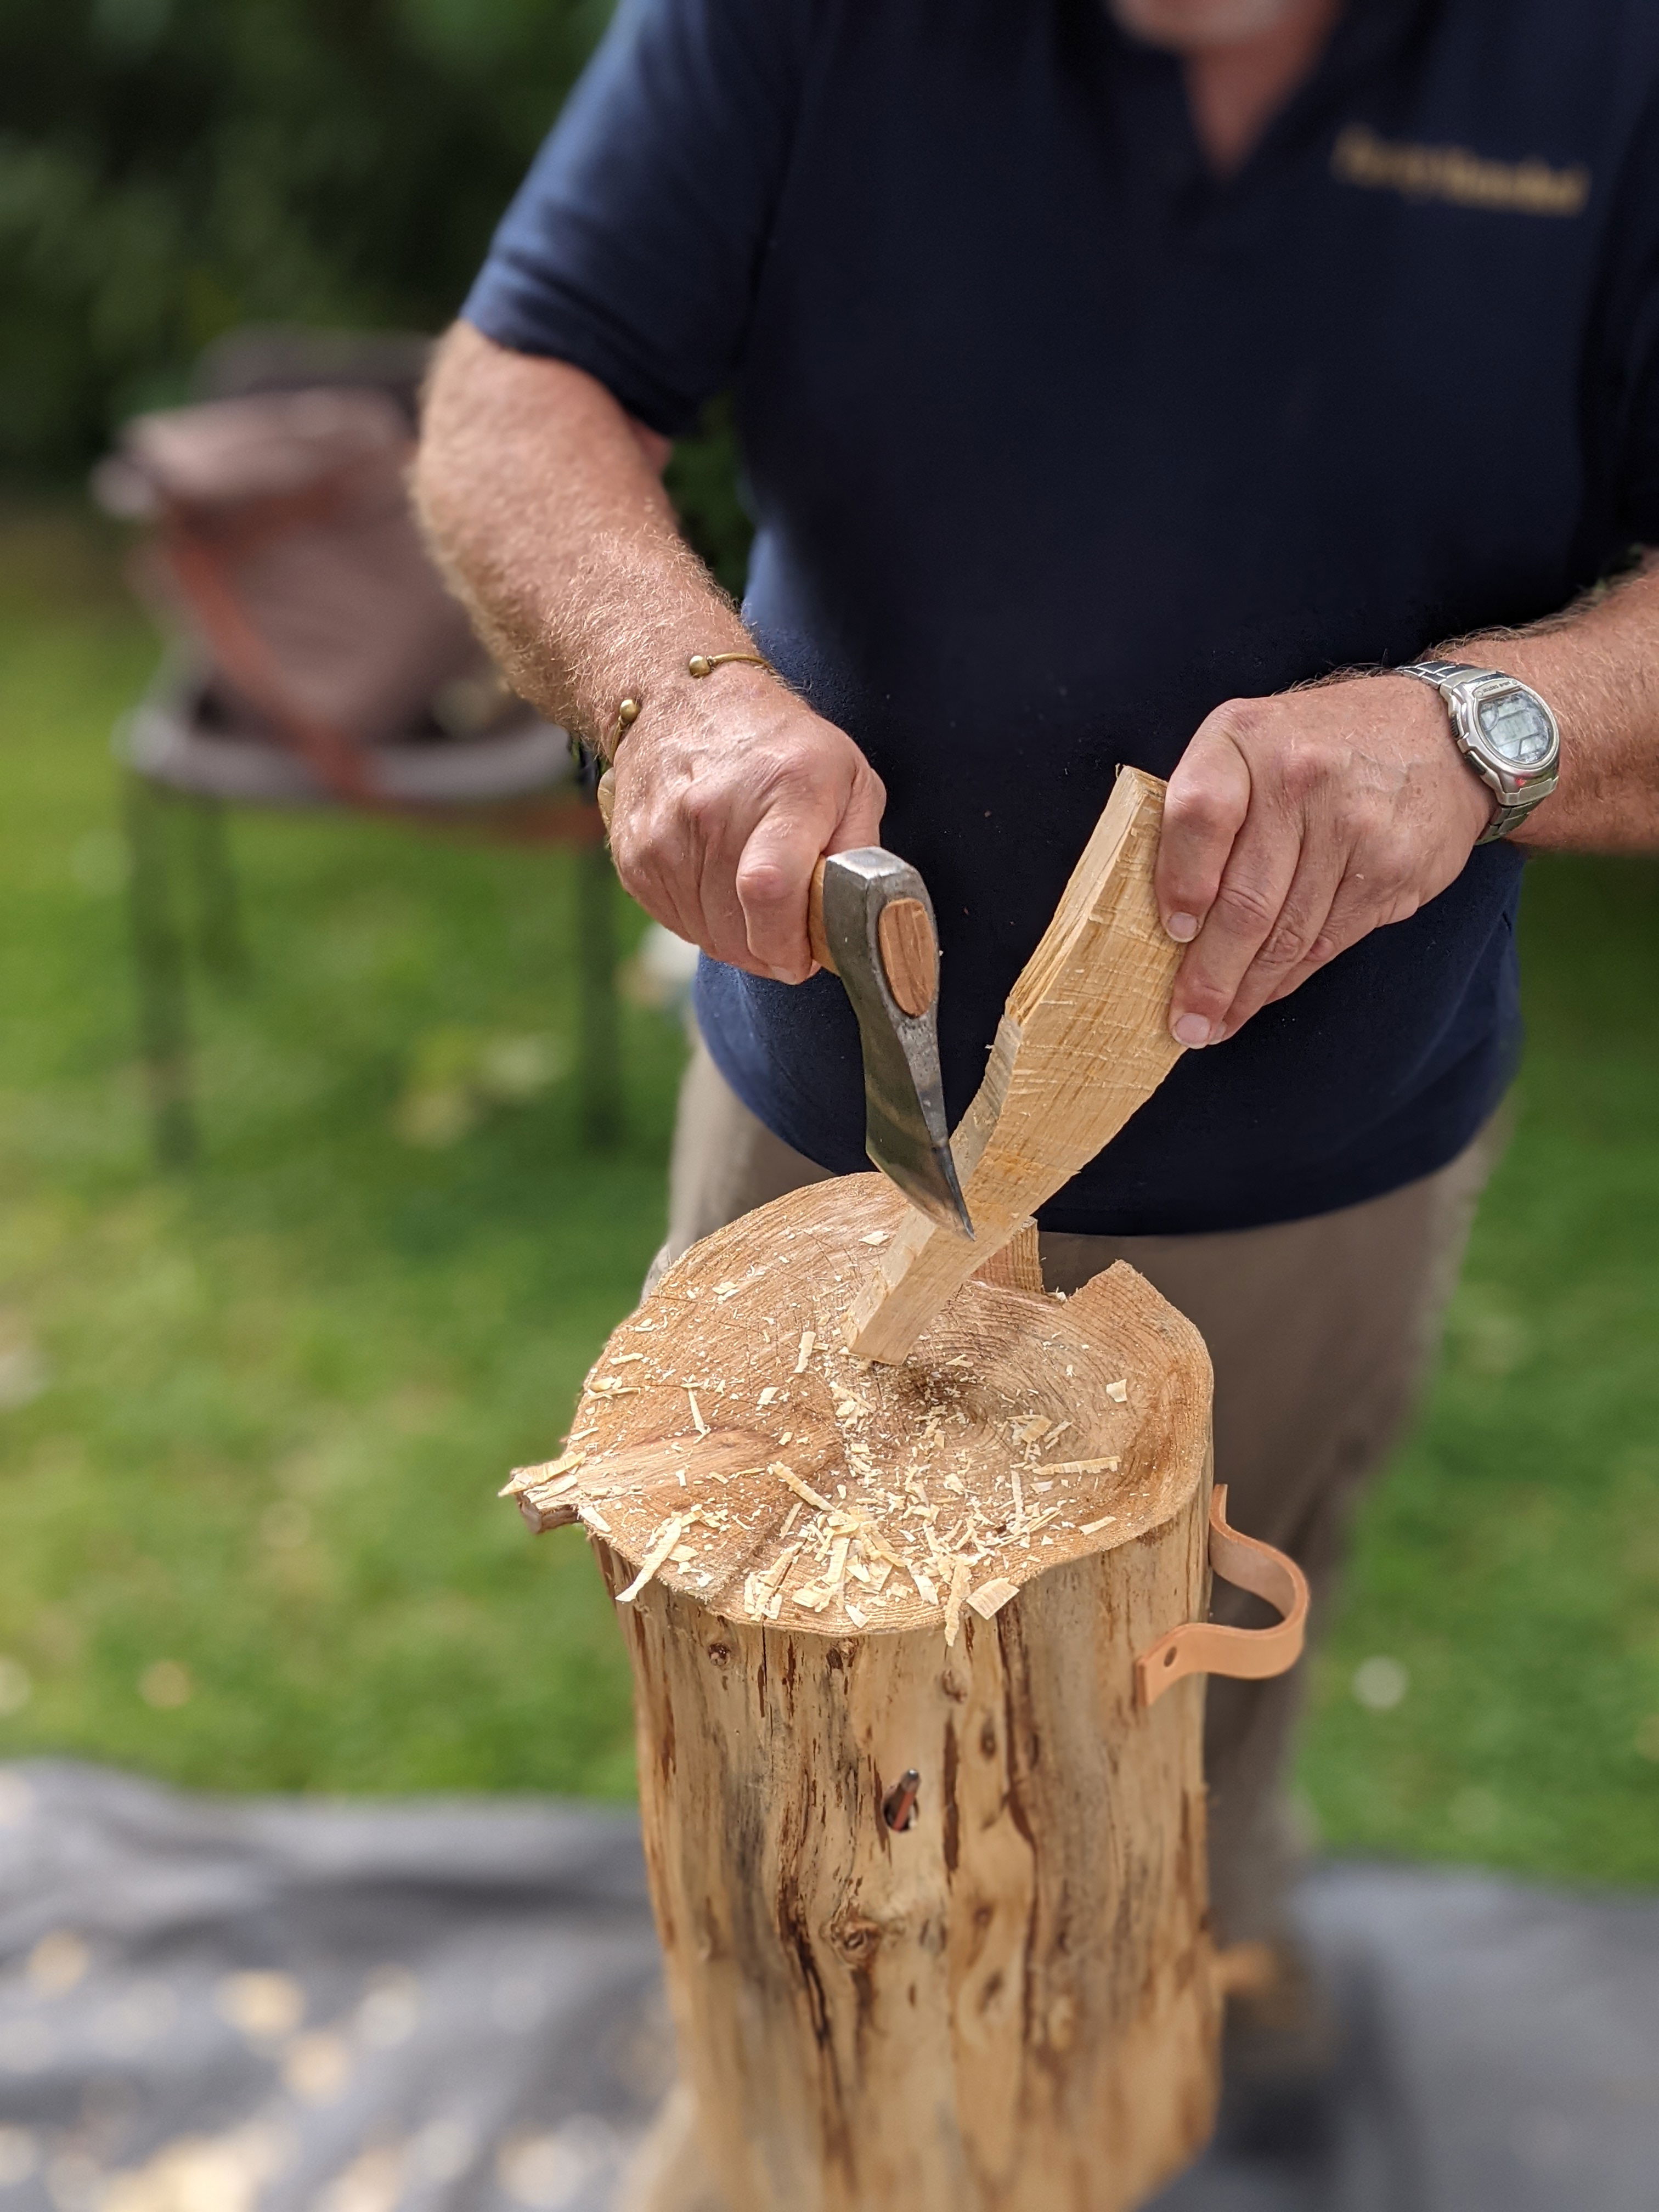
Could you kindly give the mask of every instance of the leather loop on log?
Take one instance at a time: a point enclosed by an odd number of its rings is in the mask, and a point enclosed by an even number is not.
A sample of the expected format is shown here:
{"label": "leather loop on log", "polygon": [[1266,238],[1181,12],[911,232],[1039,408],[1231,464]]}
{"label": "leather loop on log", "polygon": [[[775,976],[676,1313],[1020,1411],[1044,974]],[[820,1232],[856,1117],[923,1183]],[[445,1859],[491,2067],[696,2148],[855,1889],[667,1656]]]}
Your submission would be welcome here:
{"label": "leather loop on log", "polygon": [[1135,1669],[1139,1703],[1149,1708],[1174,1682],[1195,1673],[1211,1674],[1243,1680],[1267,1680],[1288,1671],[1304,1652],[1310,1593],[1305,1576],[1293,1560],[1267,1544],[1231,1529],[1226,1520],[1227,1486],[1215,1485],[1211,1497],[1209,1553],[1212,1569],[1224,1580],[1263,1598],[1279,1611],[1283,1618],[1268,1630],[1246,1630],[1206,1622],[1183,1624],[1165,1634],[1136,1658]]}

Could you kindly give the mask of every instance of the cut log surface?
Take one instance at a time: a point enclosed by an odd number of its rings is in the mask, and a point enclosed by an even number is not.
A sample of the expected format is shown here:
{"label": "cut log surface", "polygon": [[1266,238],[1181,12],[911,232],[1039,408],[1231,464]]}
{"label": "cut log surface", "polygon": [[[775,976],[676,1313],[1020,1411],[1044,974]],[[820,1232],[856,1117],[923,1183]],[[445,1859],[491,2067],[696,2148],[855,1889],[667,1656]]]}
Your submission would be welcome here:
{"label": "cut log surface", "polygon": [[[1206,1608],[1210,1372],[1197,1334],[1133,1271],[1118,1267],[1066,1302],[1040,1293],[1033,1238],[1013,1239],[989,1281],[968,1284],[898,1366],[872,1366],[848,1351],[841,1328],[850,1296],[908,1210],[874,1175],[799,1191],[695,1247],[613,1338],[588,1381],[564,1458],[512,1485],[532,1526],[583,1522],[619,1608],[635,1677],[642,1826],[699,2154],[657,2160],[635,2211],[710,2197],[732,2212],[1126,2212],[1200,2146],[1212,2118],[1218,2001],[1206,1931],[1200,1683],[1180,1681],[1150,1711],[1136,1702],[1135,1655]],[[883,1814],[918,1776],[914,1814],[896,1833]]]}

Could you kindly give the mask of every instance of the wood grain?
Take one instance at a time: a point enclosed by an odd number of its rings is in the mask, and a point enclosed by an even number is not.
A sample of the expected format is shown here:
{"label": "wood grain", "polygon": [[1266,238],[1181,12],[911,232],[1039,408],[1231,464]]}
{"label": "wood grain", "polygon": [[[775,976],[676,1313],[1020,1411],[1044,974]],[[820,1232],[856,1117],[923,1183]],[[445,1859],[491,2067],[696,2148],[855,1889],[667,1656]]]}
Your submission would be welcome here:
{"label": "wood grain", "polygon": [[927,909],[917,898],[894,899],[881,910],[877,925],[878,950],[891,995],[907,1015],[920,1018],[935,1000],[938,977],[938,949]]}
{"label": "wood grain", "polygon": [[1164,933],[1152,889],[1164,791],[1158,780],[1126,769],[1064,893],[1053,921],[1010,994],[981,1086],[953,1138],[953,1151],[975,1234],[971,1243],[913,1213],[860,1290],[845,1321],[846,1340],[862,1357],[890,1364],[903,1361],[923,1330],[978,1267],[1111,1139],[1162,1082],[1182,1052],[1167,1031],[1168,1006],[1182,950]]}

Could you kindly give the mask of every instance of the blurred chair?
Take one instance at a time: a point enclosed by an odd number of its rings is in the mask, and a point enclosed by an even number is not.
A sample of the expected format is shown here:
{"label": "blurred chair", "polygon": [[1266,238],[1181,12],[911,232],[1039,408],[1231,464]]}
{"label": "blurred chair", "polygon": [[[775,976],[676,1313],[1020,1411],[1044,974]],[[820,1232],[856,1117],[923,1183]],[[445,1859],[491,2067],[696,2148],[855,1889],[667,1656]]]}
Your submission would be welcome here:
{"label": "blurred chair", "polygon": [[590,784],[579,775],[568,738],[508,692],[429,560],[410,510],[404,482],[428,344],[423,338],[270,329],[234,332],[203,357],[191,405],[136,417],[94,477],[94,495],[109,512],[149,524],[133,580],[173,640],[156,680],[114,736],[125,775],[135,948],[157,1155],[166,1163],[187,1162],[198,1148],[189,1049],[187,947],[173,861],[181,844],[189,854],[202,965],[224,982],[247,972],[222,811],[227,805],[350,808],[463,836],[577,848],[580,1076],[584,1133],[604,1143],[620,1110],[613,879]]}

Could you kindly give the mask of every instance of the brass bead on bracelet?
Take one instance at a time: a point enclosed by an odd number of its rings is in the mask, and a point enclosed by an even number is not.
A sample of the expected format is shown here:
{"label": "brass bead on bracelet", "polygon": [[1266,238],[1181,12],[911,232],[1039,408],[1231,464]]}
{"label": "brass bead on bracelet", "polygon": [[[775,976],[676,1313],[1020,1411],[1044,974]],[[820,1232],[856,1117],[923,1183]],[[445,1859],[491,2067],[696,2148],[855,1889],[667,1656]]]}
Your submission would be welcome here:
{"label": "brass bead on bracelet", "polygon": [[758,665],[771,672],[773,666],[765,657],[755,653],[732,651],[710,656],[701,653],[692,654],[687,664],[689,674],[694,678],[704,678],[718,666],[732,663],[745,663]]}
{"label": "brass bead on bracelet", "polygon": [[619,704],[617,726],[613,734],[612,754],[613,758],[627,731],[637,719],[641,710],[641,702],[632,697],[625,697]]}
{"label": "brass bead on bracelet", "polygon": [[[695,679],[705,678],[717,667],[733,663],[746,663],[760,666],[775,673],[769,660],[756,653],[735,651],[709,655],[700,653],[692,654],[687,661],[687,673]],[[611,749],[613,760],[625,734],[641,713],[641,701],[630,696],[620,701]]]}

